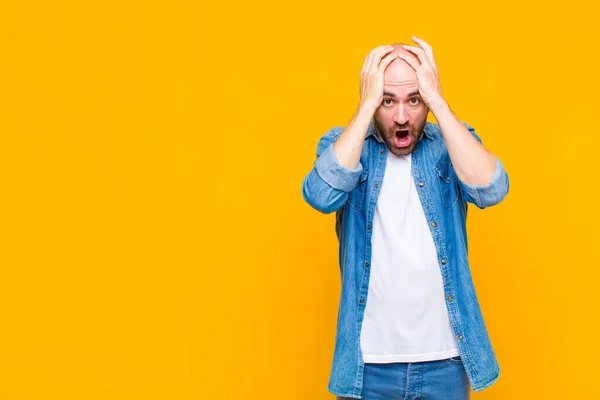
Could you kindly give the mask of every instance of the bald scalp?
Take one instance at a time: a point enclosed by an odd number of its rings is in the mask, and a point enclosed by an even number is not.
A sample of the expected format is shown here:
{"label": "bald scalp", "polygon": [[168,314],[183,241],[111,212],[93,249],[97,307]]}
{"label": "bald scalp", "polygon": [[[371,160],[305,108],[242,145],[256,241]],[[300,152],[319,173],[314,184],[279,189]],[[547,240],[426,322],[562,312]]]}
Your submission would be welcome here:
{"label": "bald scalp", "polygon": [[[416,72],[407,62],[400,58],[395,58],[387,67],[384,73],[384,85],[388,86],[408,86],[417,84],[417,79]],[[391,45],[394,49],[390,54],[398,55],[399,54],[409,57],[417,63],[420,63],[417,57],[412,53],[402,47],[403,43],[396,43]]]}

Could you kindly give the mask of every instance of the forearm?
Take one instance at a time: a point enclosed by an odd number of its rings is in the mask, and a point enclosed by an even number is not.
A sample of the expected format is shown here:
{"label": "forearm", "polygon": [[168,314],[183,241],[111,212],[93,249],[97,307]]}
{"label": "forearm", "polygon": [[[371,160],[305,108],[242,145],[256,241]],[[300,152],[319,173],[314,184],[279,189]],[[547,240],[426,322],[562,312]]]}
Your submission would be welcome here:
{"label": "forearm", "polygon": [[358,167],[367,131],[372,118],[377,107],[375,105],[361,104],[358,108],[351,121],[345,128],[333,146],[335,155],[339,163],[343,166],[350,169],[355,169]]}
{"label": "forearm", "polygon": [[458,177],[462,182],[475,185],[485,185],[489,184],[496,169],[496,156],[488,150],[474,137],[460,120],[456,116],[445,101],[441,100],[430,108],[437,121],[446,145],[455,171]]}

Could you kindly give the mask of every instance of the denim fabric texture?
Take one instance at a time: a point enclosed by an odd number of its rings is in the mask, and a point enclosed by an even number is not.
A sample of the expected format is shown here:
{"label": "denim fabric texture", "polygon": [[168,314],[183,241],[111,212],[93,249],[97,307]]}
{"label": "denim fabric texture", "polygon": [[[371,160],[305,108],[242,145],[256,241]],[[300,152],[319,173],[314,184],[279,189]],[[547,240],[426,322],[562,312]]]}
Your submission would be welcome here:
{"label": "denim fabric texture", "polygon": [[[470,400],[470,385],[460,356],[435,361],[403,363],[388,363],[382,364],[366,363],[364,371],[363,400],[419,400],[423,399],[432,400]],[[348,397],[336,396],[337,400],[348,400]]]}
{"label": "denim fabric texture", "polygon": [[[360,334],[367,298],[370,272],[372,227],[376,204],[385,172],[388,148],[376,133],[373,119],[367,133],[358,166],[354,170],[342,166],[335,156],[333,145],[345,127],[335,127],[325,133],[318,142],[314,165],[302,182],[303,199],[315,209],[323,213],[336,213],[335,228],[339,244],[339,264],[341,276],[341,293],[338,311],[334,353],[328,388],[331,393],[342,397],[361,398],[365,366],[360,349]],[[471,386],[476,393],[488,387],[498,379],[500,370],[484,321],[470,272],[466,226],[468,205],[473,204],[481,209],[495,205],[504,199],[509,189],[509,178],[501,161],[497,157],[495,171],[488,185],[476,185],[465,183],[458,179],[438,124],[427,122],[412,155],[412,174],[435,245],[442,276],[445,299],[451,325],[459,346],[460,355]],[[462,122],[480,143],[480,138],[472,127]]]}

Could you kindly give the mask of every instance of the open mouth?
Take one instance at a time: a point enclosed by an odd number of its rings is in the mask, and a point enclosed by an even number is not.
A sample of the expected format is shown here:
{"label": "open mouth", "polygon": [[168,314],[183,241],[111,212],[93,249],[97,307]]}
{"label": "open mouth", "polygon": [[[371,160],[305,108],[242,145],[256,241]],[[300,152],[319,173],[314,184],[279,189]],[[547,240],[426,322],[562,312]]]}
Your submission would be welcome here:
{"label": "open mouth", "polygon": [[397,147],[406,147],[410,145],[411,143],[411,138],[410,131],[408,130],[398,130],[395,132],[394,139],[395,143]]}

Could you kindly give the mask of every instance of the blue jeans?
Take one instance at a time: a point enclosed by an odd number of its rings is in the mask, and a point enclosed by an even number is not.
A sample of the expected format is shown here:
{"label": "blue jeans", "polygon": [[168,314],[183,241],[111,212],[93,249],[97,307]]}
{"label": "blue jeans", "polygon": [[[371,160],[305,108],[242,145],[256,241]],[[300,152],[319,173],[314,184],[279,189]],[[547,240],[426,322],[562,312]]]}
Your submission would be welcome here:
{"label": "blue jeans", "polygon": [[[460,356],[433,361],[402,363],[389,363],[381,364],[365,363],[362,395],[364,400],[468,400],[470,396],[470,384]],[[336,396],[337,400],[348,400],[351,398]]]}

